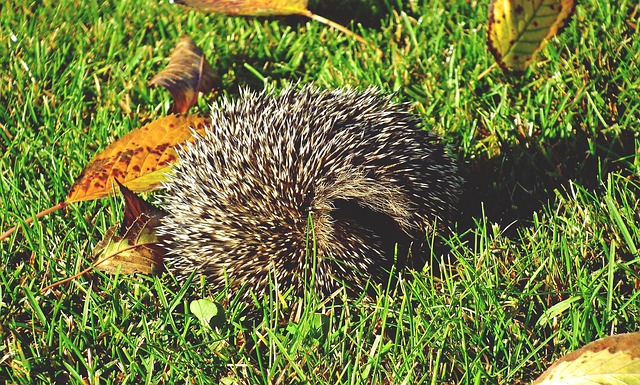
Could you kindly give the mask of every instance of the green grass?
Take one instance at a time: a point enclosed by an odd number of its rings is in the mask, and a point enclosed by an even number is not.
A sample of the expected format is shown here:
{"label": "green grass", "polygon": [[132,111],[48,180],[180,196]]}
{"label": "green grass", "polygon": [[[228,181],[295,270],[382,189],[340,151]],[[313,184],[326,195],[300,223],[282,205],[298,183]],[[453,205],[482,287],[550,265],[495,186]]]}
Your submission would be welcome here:
{"label": "green grass", "polygon": [[233,18],[189,12],[163,1],[16,1],[0,11],[0,229],[5,229],[62,200],[82,168],[99,150],[125,133],[168,112],[168,93],[145,85],[161,69],[180,36],[187,32],[202,49],[222,79],[222,89],[198,102],[201,112],[220,94],[237,95],[239,87],[281,87],[290,82],[314,83],[323,88],[375,86],[412,105],[428,127],[445,137],[466,181],[460,211],[450,233],[435,237],[430,266],[382,294],[353,300],[347,307],[309,296],[290,319],[290,302],[266,301],[261,322],[252,326],[236,302],[227,309],[227,323],[213,328],[201,324],[188,310],[191,300],[226,295],[199,283],[184,287],[167,276],[113,276],[95,272],[42,294],[41,289],[88,267],[91,250],[109,226],[118,221],[120,204],[117,199],[81,203],[39,221],[0,243],[0,381],[19,384],[46,383],[400,383],[521,384],[536,378],[554,359],[601,336],[639,330],[640,320],[640,68],[640,41],[637,6],[631,1],[580,1],[573,21],[559,37],[553,39],[523,78],[511,78],[496,70],[480,80],[476,78],[494,62],[485,46],[487,1],[311,1],[310,10],[348,25],[386,53],[382,59],[371,49],[320,24],[300,18]]}

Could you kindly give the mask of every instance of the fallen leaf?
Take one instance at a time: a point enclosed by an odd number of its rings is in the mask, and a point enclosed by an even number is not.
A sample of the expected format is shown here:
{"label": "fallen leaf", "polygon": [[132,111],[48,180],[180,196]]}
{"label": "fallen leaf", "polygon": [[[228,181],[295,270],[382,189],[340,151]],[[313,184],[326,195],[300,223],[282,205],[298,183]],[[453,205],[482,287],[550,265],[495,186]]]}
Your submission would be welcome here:
{"label": "fallen leaf", "polygon": [[504,71],[522,72],[543,47],[546,41],[558,33],[568,22],[575,8],[574,0],[492,0],[489,8],[488,45],[497,62]]}
{"label": "fallen leaf", "polygon": [[166,175],[170,170],[169,165],[177,160],[175,146],[192,138],[192,129],[199,133],[204,135],[207,119],[201,116],[193,115],[170,115],[158,119],[138,129],[128,133],[110,145],[93,159],[83,170],[72,186],[67,199],[67,203],[96,199],[108,196],[114,190],[114,180],[118,179],[123,185],[135,192],[150,191],[155,189],[166,179]]}
{"label": "fallen leaf", "polygon": [[270,16],[301,15],[336,29],[366,45],[373,47],[376,51],[378,56],[382,56],[382,52],[373,44],[367,41],[361,36],[341,25],[333,21],[313,13],[307,9],[308,0],[174,0],[174,3],[194,9],[198,11],[241,16]]}
{"label": "fallen leaf", "polygon": [[125,202],[124,216],[121,226],[115,225],[108,229],[102,241],[97,244],[93,251],[93,256],[99,256],[94,263],[94,267],[100,270],[113,273],[118,272],[125,274],[141,273],[146,274],[163,270],[164,249],[158,243],[158,238],[154,230],[159,224],[159,219],[165,214],[148,203],[128,189],[118,183]]}
{"label": "fallen leaf", "polygon": [[230,15],[251,16],[260,16],[291,15],[296,14],[307,15],[307,0],[174,0],[175,3],[201,11]]}
{"label": "fallen leaf", "polygon": [[165,212],[152,205],[121,184],[117,179],[116,182],[123,197],[124,201],[124,214],[121,229],[121,233],[134,226],[138,222],[142,220],[148,222],[148,226],[154,228],[159,225],[159,219],[165,215]]}
{"label": "fallen leaf", "polygon": [[219,327],[224,326],[226,320],[224,308],[219,303],[206,299],[201,299],[190,302],[189,306],[191,313],[198,318],[201,324],[213,327]]}
{"label": "fallen leaf", "polygon": [[157,242],[157,238],[154,233],[146,228],[142,222],[142,227],[137,231],[132,229],[128,230],[122,235],[116,234],[119,226],[115,225],[108,229],[103,239],[96,247],[93,252],[94,256],[99,256],[94,263],[94,267],[99,270],[111,273],[134,274],[134,273],[151,274],[152,271],[157,271],[162,266],[162,258],[157,258],[157,253],[154,249],[153,245]]}
{"label": "fallen leaf", "polygon": [[640,333],[629,333],[604,338],[588,344],[582,348],[572,352],[557,361],[542,374],[532,385],[594,385],[601,384],[640,385]]}
{"label": "fallen leaf", "polygon": [[202,52],[188,35],[183,35],[174,49],[169,59],[168,65],[149,82],[149,86],[162,86],[170,92],[174,101],[173,108],[173,113],[187,113],[190,108],[196,103],[199,92],[206,93],[211,92],[219,80],[213,69],[204,56]]}

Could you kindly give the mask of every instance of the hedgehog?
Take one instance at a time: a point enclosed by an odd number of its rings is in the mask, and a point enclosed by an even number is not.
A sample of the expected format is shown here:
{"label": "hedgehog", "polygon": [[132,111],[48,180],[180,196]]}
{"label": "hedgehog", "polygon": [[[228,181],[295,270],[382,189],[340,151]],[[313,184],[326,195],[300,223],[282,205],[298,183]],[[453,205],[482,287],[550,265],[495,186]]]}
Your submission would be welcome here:
{"label": "hedgehog", "polygon": [[249,299],[251,294],[262,298],[275,286],[281,293],[291,290],[298,295],[309,289],[324,296],[344,287],[356,292],[363,289],[368,282],[387,283],[393,267],[403,269],[425,242],[427,233],[447,223],[458,199],[461,183],[454,163],[436,134],[422,128],[420,119],[410,111],[407,104],[395,103],[375,89],[322,91],[312,86],[300,87],[290,86],[278,93],[241,91],[238,100],[225,99],[212,107],[211,122],[205,133],[178,149],[178,159],[158,201],[168,214],[162,218],[158,231],[167,252],[166,261],[169,269],[179,280],[194,274],[205,277],[208,284],[229,288],[229,294]]}

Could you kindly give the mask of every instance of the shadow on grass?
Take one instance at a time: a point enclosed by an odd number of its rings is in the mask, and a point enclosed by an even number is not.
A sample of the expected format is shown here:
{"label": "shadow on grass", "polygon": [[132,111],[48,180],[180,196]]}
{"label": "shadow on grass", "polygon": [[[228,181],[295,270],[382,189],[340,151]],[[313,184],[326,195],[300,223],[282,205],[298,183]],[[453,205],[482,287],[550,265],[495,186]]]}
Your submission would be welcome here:
{"label": "shadow on grass", "polygon": [[489,221],[500,224],[507,231],[506,235],[513,235],[518,228],[529,223],[533,214],[554,201],[556,190],[564,195],[572,181],[587,189],[598,190],[609,173],[617,171],[633,177],[633,164],[635,153],[638,149],[639,142],[632,131],[622,130],[618,132],[605,134],[601,130],[596,139],[581,131],[570,137],[562,138],[542,144],[531,138],[519,145],[504,145],[499,156],[491,158],[485,156],[467,163],[459,165],[459,170],[465,181],[464,189],[455,220],[462,230],[475,227],[474,222],[485,215]]}
{"label": "shadow on grass", "polygon": [[389,7],[384,0],[352,0],[348,1],[340,0],[316,0],[309,3],[309,8],[312,12],[322,16],[343,25],[348,26],[353,22],[356,25],[361,25],[366,28],[374,28],[376,29],[380,27],[382,18],[389,12]]}

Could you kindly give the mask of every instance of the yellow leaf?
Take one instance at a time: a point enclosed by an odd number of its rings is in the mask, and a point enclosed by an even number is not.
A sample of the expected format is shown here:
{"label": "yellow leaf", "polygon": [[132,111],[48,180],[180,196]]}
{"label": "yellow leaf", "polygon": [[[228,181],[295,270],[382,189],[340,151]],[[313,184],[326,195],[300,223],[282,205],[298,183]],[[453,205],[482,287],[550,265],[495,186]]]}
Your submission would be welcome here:
{"label": "yellow leaf", "polygon": [[559,32],[568,22],[575,6],[574,0],[492,0],[489,10],[488,45],[496,60],[503,70],[523,71],[543,46],[545,42]]}
{"label": "yellow leaf", "polygon": [[535,381],[532,385],[596,385],[601,384],[640,385],[640,333],[630,333],[605,338],[595,341],[565,356],[556,362]]}
{"label": "yellow leaf", "polygon": [[138,129],[128,133],[110,145],[93,159],[83,170],[73,185],[67,198],[67,203],[96,199],[105,197],[113,191],[115,179],[119,180],[123,185],[136,192],[149,191],[157,188],[165,178],[169,165],[176,160],[175,146],[192,138],[192,129],[203,135],[207,119],[203,117],[194,115],[183,116],[177,115],[170,115],[158,119]]}

